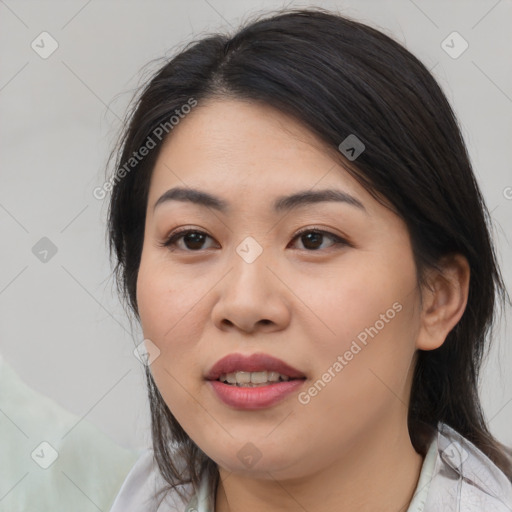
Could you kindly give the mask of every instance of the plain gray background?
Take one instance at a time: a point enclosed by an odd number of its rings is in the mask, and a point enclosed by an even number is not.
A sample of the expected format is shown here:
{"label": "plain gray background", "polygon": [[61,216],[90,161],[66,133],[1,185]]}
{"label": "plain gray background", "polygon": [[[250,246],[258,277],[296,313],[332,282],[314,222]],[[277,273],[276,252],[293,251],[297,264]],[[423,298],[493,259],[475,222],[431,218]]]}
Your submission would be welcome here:
{"label": "plain gray background", "polygon": [[[1,165],[0,211],[1,245],[0,290],[0,353],[25,381],[72,412],[93,423],[124,446],[138,449],[149,443],[148,414],[143,368],[133,354],[134,345],[143,340],[138,329],[133,332],[113,289],[104,234],[107,201],[94,199],[92,189],[103,184],[105,163],[131,96],[141,77],[140,70],[148,62],[178,49],[192,38],[210,31],[234,30],[248,15],[285,5],[280,2],[219,0],[161,1],[38,1],[0,0],[0,65]],[[384,31],[406,46],[433,72],[457,113],[481,188],[493,218],[497,248],[508,290],[512,281],[512,249],[510,243],[512,212],[511,142],[512,138],[511,1],[441,1],[380,1],[288,2],[289,6],[318,5],[334,9]],[[512,354],[510,311],[496,334],[495,347],[483,374],[482,398],[492,432],[502,441],[512,446]],[[58,252],[42,263],[32,249],[45,236],[54,244]],[[48,32],[59,47],[45,59],[31,47],[33,41],[48,52],[51,41],[40,33]],[[468,49],[454,59],[467,41]]]}

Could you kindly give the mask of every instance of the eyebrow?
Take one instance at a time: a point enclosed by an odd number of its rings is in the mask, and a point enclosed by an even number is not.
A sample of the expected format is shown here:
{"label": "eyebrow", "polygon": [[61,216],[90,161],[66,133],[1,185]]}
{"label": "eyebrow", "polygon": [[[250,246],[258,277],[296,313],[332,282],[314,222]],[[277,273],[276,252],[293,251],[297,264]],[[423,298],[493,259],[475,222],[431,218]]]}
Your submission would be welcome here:
{"label": "eyebrow", "polygon": [[[333,189],[325,189],[314,191],[308,190],[304,191],[300,191],[291,195],[278,197],[275,201],[273,207],[276,213],[288,211],[311,204],[323,202],[340,202],[348,204],[357,208],[367,213],[366,209],[362,203],[357,199],[344,191]],[[225,214],[229,211],[229,203],[222,199],[204,191],[190,188],[175,187],[168,190],[163,194],[159,198],[154,205],[153,210],[165,202],[174,201],[189,202],[214,209]]]}

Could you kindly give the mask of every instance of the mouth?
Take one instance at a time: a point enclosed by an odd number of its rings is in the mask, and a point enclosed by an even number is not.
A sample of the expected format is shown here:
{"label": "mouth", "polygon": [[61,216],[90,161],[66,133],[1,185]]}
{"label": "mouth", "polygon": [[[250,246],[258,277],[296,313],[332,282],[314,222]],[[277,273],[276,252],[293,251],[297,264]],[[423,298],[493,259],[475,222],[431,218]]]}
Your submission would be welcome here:
{"label": "mouth", "polygon": [[228,355],[216,362],[204,378],[210,381],[219,381],[229,385],[241,387],[252,387],[263,386],[281,382],[286,382],[291,380],[306,379],[306,376],[300,371],[281,360],[267,354],[260,353],[252,354],[248,356],[236,353]]}
{"label": "mouth", "polygon": [[221,359],[213,366],[205,377],[207,382],[217,398],[226,405],[237,410],[258,410],[273,407],[280,403],[293,394],[299,392],[307,378],[305,374],[281,360],[266,354],[259,353],[248,356],[241,354],[231,354]]}
{"label": "mouth", "polygon": [[216,380],[229,385],[241,387],[259,387],[281,382],[286,382],[292,380],[299,380],[299,378],[294,378],[284,374],[274,371],[262,370],[264,371],[251,372],[239,370],[239,371],[223,374]]}

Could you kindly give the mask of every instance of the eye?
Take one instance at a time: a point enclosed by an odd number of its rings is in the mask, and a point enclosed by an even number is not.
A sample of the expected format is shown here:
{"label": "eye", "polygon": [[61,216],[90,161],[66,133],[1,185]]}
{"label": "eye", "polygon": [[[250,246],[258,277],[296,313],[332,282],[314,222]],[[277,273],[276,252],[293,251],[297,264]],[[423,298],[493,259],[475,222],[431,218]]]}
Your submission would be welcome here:
{"label": "eye", "polygon": [[[213,240],[211,237],[204,232],[196,229],[187,229],[183,229],[176,231],[169,236],[165,242],[160,245],[173,249],[176,248],[183,250],[188,250],[192,252],[196,252],[201,249],[204,243],[205,239],[209,238]],[[179,242],[181,241],[185,244],[185,248],[181,247],[177,247]]]}
{"label": "eye", "polygon": [[337,245],[350,245],[346,240],[332,233],[316,228],[307,228],[300,231],[296,235],[292,241],[300,239],[306,247],[309,252],[316,251],[322,248],[322,243],[324,238],[330,238],[333,242],[330,247]]}
{"label": "eye", "polygon": [[[202,249],[209,249],[204,247],[206,239],[214,240],[206,233],[196,229],[185,228],[174,232],[160,245],[172,249],[176,248],[190,252],[197,252]],[[326,248],[322,246],[325,238],[330,238],[333,242],[330,247],[337,245],[347,246],[350,245],[346,240],[332,233],[316,228],[307,228],[298,232],[291,241],[299,239],[303,242],[305,249],[309,252],[316,251]]]}

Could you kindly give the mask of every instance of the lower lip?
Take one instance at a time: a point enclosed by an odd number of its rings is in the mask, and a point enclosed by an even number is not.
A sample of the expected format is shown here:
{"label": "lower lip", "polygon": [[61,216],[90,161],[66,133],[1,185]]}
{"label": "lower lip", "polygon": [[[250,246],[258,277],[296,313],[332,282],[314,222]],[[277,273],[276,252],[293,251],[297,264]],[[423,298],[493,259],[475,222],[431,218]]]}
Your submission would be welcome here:
{"label": "lower lip", "polygon": [[290,381],[274,383],[265,386],[249,387],[244,387],[226,384],[217,380],[215,381],[208,381],[219,398],[227,405],[240,409],[250,410],[267,408],[277,403],[282,400],[288,395],[299,389],[304,383],[306,379],[296,379]]}

